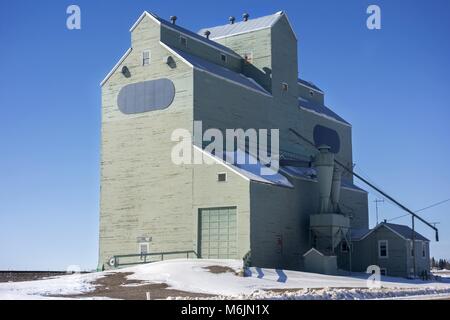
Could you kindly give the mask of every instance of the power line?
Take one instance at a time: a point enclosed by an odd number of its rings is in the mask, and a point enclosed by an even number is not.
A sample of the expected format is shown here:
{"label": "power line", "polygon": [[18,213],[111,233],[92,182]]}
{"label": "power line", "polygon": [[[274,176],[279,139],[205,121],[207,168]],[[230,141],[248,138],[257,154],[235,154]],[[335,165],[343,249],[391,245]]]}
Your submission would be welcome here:
{"label": "power line", "polygon": [[[450,201],[450,198],[439,202],[415,211],[416,213],[421,212],[426,210],[440,205],[446,203]],[[388,220],[389,221],[393,221],[404,217],[409,216],[409,214],[404,215],[398,216]]]}

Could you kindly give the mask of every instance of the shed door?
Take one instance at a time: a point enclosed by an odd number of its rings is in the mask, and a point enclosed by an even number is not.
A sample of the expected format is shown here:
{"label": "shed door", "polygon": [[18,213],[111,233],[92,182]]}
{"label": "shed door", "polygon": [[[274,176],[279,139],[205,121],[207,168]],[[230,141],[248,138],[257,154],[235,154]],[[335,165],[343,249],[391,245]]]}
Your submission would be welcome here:
{"label": "shed door", "polygon": [[236,207],[231,208],[215,208],[199,209],[199,253],[201,258],[206,259],[237,259],[237,246]]}

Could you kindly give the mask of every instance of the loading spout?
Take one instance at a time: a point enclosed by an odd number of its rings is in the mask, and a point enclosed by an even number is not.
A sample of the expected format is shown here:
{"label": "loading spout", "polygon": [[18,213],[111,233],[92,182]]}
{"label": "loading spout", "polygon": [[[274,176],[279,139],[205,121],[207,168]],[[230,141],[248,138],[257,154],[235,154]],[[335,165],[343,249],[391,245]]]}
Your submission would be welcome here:
{"label": "loading spout", "polygon": [[[346,171],[357,178],[370,187],[381,194],[394,203],[399,207],[410,214],[435,231],[436,241],[439,242],[439,236],[438,229],[430,223],[425,220],[411,210],[406,207],[392,197],[387,194],[375,186],[359,175],[342,163],[335,159],[335,163],[337,164]],[[289,131],[305,142],[311,147],[317,150],[319,149],[311,141],[304,137],[294,129],[290,128]]]}

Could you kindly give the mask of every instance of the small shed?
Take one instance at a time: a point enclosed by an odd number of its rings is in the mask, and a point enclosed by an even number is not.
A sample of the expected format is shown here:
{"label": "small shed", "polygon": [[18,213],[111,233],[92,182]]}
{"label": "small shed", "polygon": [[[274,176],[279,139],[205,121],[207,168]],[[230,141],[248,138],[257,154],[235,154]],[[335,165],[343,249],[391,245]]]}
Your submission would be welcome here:
{"label": "small shed", "polygon": [[303,255],[304,262],[304,270],[307,272],[318,273],[330,275],[337,275],[337,256],[329,256],[325,255],[316,249],[312,248]]}

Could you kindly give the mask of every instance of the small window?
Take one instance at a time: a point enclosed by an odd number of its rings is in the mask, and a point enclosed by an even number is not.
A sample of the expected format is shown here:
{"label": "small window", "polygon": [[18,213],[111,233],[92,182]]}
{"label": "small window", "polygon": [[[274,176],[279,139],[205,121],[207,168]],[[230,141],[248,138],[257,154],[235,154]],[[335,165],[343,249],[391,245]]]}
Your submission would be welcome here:
{"label": "small window", "polygon": [[341,244],[341,252],[346,253],[347,253],[351,250],[349,250],[349,246],[347,242],[345,241],[344,240]]}
{"label": "small window", "polygon": [[426,246],[426,242],[422,242],[422,257],[425,258],[426,258],[426,253],[427,249]]}
{"label": "small window", "polygon": [[410,256],[413,257],[414,257],[414,248],[413,241],[410,241]]}
{"label": "small window", "polygon": [[386,240],[380,240],[378,243],[378,254],[379,258],[388,258],[388,241]]}
{"label": "small window", "polygon": [[226,182],[227,180],[227,174],[225,173],[218,173],[218,182]]}
{"label": "small window", "polygon": [[383,276],[387,276],[387,269],[385,268],[380,268],[380,275]]}
{"label": "small window", "polygon": [[180,36],[180,42],[181,46],[186,47],[187,47],[187,38],[183,36]]}
{"label": "small window", "polygon": [[142,61],[143,66],[149,65],[150,64],[151,56],[151,52],[148,50],[147,50],[143,52],[142,59],[143,63]]}
{"label": "small window", "polygon": [[287,92],[289,88],[289,85],[287,83],[283,82],[282,85],[282,90],[283,92]]}
{"label": "small window", "polygon": [[226,63],[227,61],[227,56],[225,54],[221,53],[220,55],[221,59],[222,62]]}
{"label": "small window", "polygon": [[251,52],[247,52],[243,54],[244,60],[246,64],[252,64],[253,62],[253,53]]}

